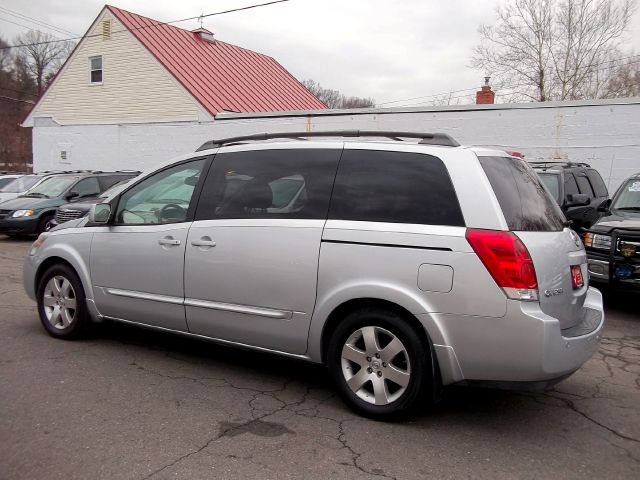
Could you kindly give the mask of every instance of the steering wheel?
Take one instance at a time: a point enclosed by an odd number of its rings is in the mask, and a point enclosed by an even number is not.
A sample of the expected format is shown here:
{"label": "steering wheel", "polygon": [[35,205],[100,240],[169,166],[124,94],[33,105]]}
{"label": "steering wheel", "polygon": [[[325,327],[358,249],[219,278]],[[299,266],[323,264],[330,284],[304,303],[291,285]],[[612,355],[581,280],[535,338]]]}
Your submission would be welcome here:
{"label": "steering wheel", "polygon": [[186,219],[186,210],[178,204],[166,204],[159,210],[158,215],[160,221],[180,221]]}

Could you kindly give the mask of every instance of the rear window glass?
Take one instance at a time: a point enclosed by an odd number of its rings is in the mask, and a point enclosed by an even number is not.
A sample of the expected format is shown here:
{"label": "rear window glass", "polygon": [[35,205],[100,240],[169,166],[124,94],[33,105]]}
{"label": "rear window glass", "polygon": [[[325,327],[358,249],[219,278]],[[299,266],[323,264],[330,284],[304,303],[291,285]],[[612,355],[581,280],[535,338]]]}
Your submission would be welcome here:
{"label": "rear window glass", "polygon": [[608,191],[605,184],[600,175],[597,171],[592,169],[593,170],[588,170],[588,175],[589,179],[597,197],[608,197]]}
{"label": "rear window glass", "polygon": [[540,173],[539,176],[543,183],[550,192],[555,199],[559,202],[560,200],[560,176],[556,174]]}
{"label": "rear window glass", "polygon": [[464,226],[464,221],[457,197],[445,166],[439,158],[425,154],[364,150],[345,150],[341,159],[331,203],[329,218],[333,219],[399,223]]}
{"label": "rear window glass", "polygon": [[498,200],[510,230],[517,231],[558,231],[563,229],[565,219],[559,207],[543,186],[538,176],[528,165],[525,161],[510,157],[479,157],[480,162],[489,180]]}

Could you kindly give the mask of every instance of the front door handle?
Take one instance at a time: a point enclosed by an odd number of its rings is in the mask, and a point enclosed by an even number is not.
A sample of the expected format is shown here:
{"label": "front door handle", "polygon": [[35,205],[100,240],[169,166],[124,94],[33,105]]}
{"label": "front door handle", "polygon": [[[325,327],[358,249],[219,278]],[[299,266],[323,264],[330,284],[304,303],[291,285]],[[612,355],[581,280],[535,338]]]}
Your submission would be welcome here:
{"label": "front door handle", "polygon": [[202,237],[198,240],[193,240],[191,243],[192,246],[199,247],[209,248],[214,247],[216,246],[216,242],[211,239],[211,238],[207,236],[203,236],[205,237]]}
{"label": "front door handle", "polygon": [[181,244],[181,241],[172,237],[168,236],[169,237],[165,237],[158,240],[158,244],[162,246],[177,246]]}

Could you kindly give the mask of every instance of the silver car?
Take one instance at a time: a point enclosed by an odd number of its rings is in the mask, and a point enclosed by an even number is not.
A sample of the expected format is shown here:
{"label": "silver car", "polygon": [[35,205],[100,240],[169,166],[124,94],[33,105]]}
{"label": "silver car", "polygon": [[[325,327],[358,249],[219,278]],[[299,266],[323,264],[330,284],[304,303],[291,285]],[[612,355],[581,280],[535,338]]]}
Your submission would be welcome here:
{"label": "silver car", "polygon": [[54,338],[76,338],[95,322],[116,321],[326,364],[346,404],[363,415],[383,419],[401,417],[436,399],[443,384],[484,384],[518,388],[547,387],[576,371],[596,351],[604,320],[601,293],[588,286],[587,259],[581,240],[568,228],[560,210],[526,162],[501,151],[461,147],[447,135],[400,132],[307,132],[243,137],[207,142],[196,153],[188,154],[138,178],[119,193],[94,207],[88,218],[71,221],[37,238],[24,262],[24,287],[37,304],[42,325]]}

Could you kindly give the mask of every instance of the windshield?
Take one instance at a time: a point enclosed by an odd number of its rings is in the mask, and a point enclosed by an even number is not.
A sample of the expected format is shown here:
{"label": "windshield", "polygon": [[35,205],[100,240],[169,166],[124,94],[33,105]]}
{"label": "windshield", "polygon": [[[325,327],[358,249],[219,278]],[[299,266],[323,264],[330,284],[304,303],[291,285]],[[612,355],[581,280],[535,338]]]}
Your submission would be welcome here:
{"label": "windshield", "polygon": [[44,177],[40,176],[34,175],[27,175],[22,177],[15,179],[1,188],[0,187],[0,192],[7,193],[21,193],[26,191],[33,186]]}
{"label": "windshield", "polygon": [[640,179],[631,179],[622,188],[620,193],[615,200],[611,208],[613,210],[636,210],[640,211]]}
{"label": "windshield", "polygon": [[35,187],[28,191],[25,195],[30,196],[37,196],[56,197],[60,195],[70,187],[77,179],[77,177],[71,176],[55,176],[47,179]]}
{"label": "windshield", "polygon": [[560,193],[560,176],[556,174],[542,173],[538,174],[544,185],[549,191],[555,200],[559,203],[561,202]]}

